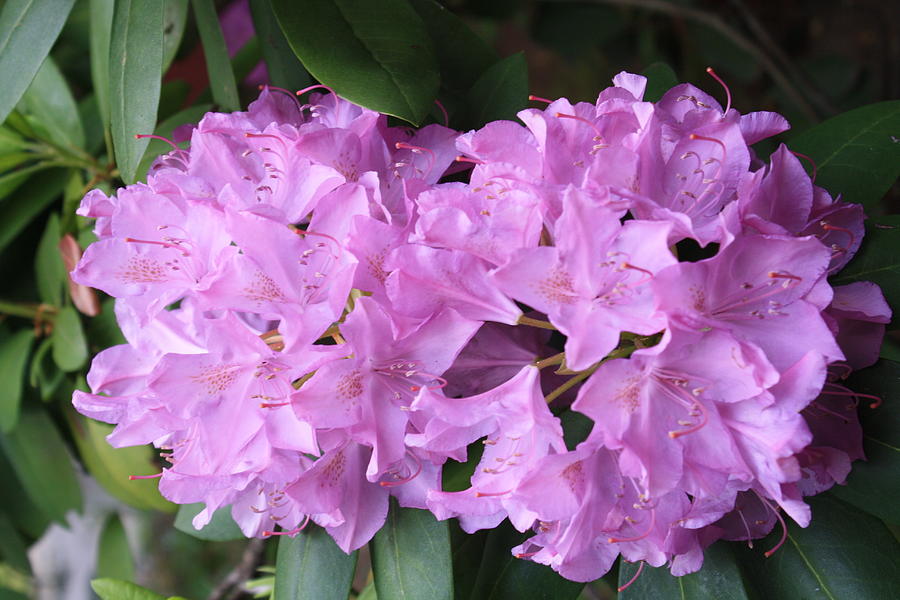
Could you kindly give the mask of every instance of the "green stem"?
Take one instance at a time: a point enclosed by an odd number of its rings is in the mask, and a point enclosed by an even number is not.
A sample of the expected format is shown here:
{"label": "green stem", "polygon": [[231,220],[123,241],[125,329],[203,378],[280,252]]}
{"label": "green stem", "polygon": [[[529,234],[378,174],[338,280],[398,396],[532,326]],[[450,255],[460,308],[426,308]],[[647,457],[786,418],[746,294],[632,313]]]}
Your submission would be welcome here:
{"label": "green stem", "polygon": [[523,315],[518,318],[518,324],[527,325],[540,328],[552,330],[556,330],[556,327],[551,322],[537,319],[530,318]]}
{"label": "green stem", "polygon": [[538,368],[539,370],[549,366],[562,364],[565,358],[565,354],[566,353],[562,352],[552,356],[535,362],[534,366]]}
{"label": "green stem", "polygon": [[55,314],[56,310],[55,308],[45,304],[23,303],[17,303],[0,300],[0,314],[25,318],[35,320],[40,316],[45,319]]}
{"label": "green stem", "polygon": [[626,346],[628,347],[618,348],[612,352],[603,359],[585,370],[577,372],[571,378],[549,393],[545,398],[546,403],[548,404],[573,387],[586,379],[596,371],[601,365],[609,360],[628,357],[637,349],[632,346]]}

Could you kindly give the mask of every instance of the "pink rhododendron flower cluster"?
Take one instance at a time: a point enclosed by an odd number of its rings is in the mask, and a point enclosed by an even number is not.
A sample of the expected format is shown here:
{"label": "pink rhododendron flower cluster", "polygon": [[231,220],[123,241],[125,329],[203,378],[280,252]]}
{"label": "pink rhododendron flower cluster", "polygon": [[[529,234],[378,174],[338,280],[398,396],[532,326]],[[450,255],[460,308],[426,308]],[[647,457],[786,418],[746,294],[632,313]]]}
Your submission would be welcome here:
{"label": "pink rhododendron flower cluster", "polygon": [[[202,527],[224,505],[248,537],[297,532],[310,520],[325,528],[345,552],[366,544],[384,523],[390,499],[458,521],[469,532],[509,522],[534,534],[512,552],[581,582],[600,578],[619,556],[684,574],[701,568],[704,548],[716,540],[763,537],[786,514],[805,527],[811,514],[803,498],[842,482],[863,451],[853,392],[838,383],[851,371],[873,363],[890,312],[877,286],[863,282],[832,288],[827,278],[850,260],[863,237],[862,208],[836,200],[810,180],[797,157],[782,146],[763,164],[749,145],[788,128],[782,116],[764,111],[741,115],[691,85],[678,85],[655,103],[643,101],[645,78],[622,72],[593,104],[560,100],[518,113],[522,124],[502,120],[463,134],[433,124],[413,132],[326,92],[302,105],[289,94],[267,90],[243,113],[206,115],[191,133],[189,150],[176,149],[155,161],[146,183],[129,186],[111,198],[96,190],[84,197],[79,214],[95,218],[98,241],[87,249],[72,278],[116,297],[116,316],[129,343],[98,354],[88,378],[92,393],[75,392],[74,405],[85,415],[118,425],[108,439],[115,447],[151,443],[162,450],[161,494],[176,503],[206,503],[193,525]],[[440,480],[448,461],[465,462],[474,444],[484,448],[467,490],[445,491]],[[594,422],[587,438],[567,446],[559,413],[577,410]]]}

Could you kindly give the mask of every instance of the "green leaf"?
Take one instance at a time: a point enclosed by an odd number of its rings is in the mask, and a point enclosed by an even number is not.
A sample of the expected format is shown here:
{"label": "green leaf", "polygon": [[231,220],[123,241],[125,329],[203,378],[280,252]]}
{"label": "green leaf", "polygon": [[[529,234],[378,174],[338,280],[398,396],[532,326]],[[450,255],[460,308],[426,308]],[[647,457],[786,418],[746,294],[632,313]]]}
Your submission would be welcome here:
{"label": "green leaf", "polygon": [[21,571],[30,572],[31,568],[27,553],[27,547],[10,518],[5,512],[0,511],[0,557],[2,561]]}
{"label": "green leaf", "polygon": [[478,36],[460,19],[435,0],[412,0],[411,5],[422,20],[432,40],[440,70],[441,86],[457,93],[466,93],[482,73],[497,62],[499,58],[495,51]]}
{"label": "green leaf", "polygon": [[56,427],[47,414],[39,410],[30,410],[22,413],[18,424],[10,433],[0,434],[0,442],[21,484],[33,503],[49,518],[62,522],[67,510],[81,510],[81,495],[72,460]]}
{"label": "green leaf", "polygon": [[900,503],[887,499],[900,498],[900,363],[888,360],[881,360],[876,365],[853,374],[846,382],[847,387],[857,392],[874,395],[883,399],[883,403],[877,408],[870,408],[867,398],[859,406],[864,435],[863,441],[866,460],[854,462],[846,486],[834,486],[831,491],[833,495],[891,523],[900,524]]}
{"label": "green leaf", "polygon": [[188,17],[188,0],[165,0],[165,7],[163,27],[163,48],[162,73],[166,72],[176,56],[182,41],[186,26]]}
{"label": "green leaf", "polygon": [[[831,285],[844,285],[857,281],[872,281],[880,286],[889,304],[895,307],[900,307],[900,255],[897,251],[900,246],[900,214],[868,219],[866,223],[866,235],[858,252],[846,267],[830,279]],[[899,311],[895,309],[892,323],[897,324]]]}
{"label": "green leaf", "polygon": [[[66,182],[66,171],[62,169],[55,169],[30,180],[25,191],[14,196],[0,203],[0,252],[4,249],[29,223],[55,200],[58,199]],[[4,195],[0,191],[0,199]],[[1,183],[4,177],[0,177]]]}
{"label": "green leaf", "polygon": [[748,550],[744,544],[736,545],[740,563],[761,593],[758,597],[768,600],[844,600],[877,600],[900,597],[900,545],[885,525],[875,518],[859,511],[835,498],[827,494],[805,499],[812,508],[812,523],[805,529],[790,523],[786,543],[767,559],[763,558],[762,552],[775,546],[782,533],[778,529],[765,539],[754,543],[754,550]]}
{"label": "green leaf", "polygon": [[528,88],[528,73],[524,53],[520,52],[499,61],[482,74],[466,95],[469,108],[468,126],[480,127],[489,122],[497,120],[516,120],[516,113],[527,106]]}
{"label": "green leaf", "polygon": [[832,195],[841,194],[844,201],[863,204],[870,210],[874,209],[900,174],[900,100],[894,100],[864,106],[835,116],[791,139],[789,145],[792,150],[808,155],[815,161],[817,168],[816,184],[828,190]]}
{"label": "green leaf", "polygon": [[421,19],[405,0],[300,0],[272,0],[273,9],[289,44],[309,72],[322,83],[333,88],[337,94],[350,101],[419,125],[432,108],[439,84],[439,72],[431,40]]}
{"label": "green leaf", "polygon": [[448,521],[439,522],[429,511],[400,507],[392,497],[385,525],[375,536],[370,546],[375,584],[378,597],[400,600],[424,599],[435,600],[449,600],[453,598],[453,576]]}
{"label": "green leaf", "polygon": [[647,84],[643,99],[649,102],[657,102],[665,92],[679,83],[678,78],[671,66],[666,63],[660,62],[654,62],[642,71],[641,74],[648,78]]}
{"label": "green leaf", "polygon": [[501,525],[489,532],[485,545],[483,559],[474,590],[471,596],[472,600],[531,600],[535,599],[574,600],[579,596],[585,584],[567,580],[553,571],[550,567],[527,560],[515,558],[510,550],[531,535],[517,532],[506,520]]}
{"label": "green leaf", "polygon": [[117,515],[113,513],[107,521],[102,531],[99,543],[96,572],[97,576],[126,580],[134,579],[134,563],[128,543],[127,535],[121,521]]}
{"label": "green leaf", "polygon": [[66,81],[53,59],[48,56],[44,61],[22,99],[19,108],[35,118],[35,128],[41,136],[66,148],[83,148],[85,144],[85,134],[80,118],[77,105]]}
{"label": "green leaf", "polygon": [[85,363],[88,357],[88,351],[87,344],[79,315],[73,306],[67,306],[60,309],[55,318],[52,336],[52,357],[61,370],[68,372],[80,369]]}
{"label": "green leaf", "polygon": [[235,78],[216,10],[212,0],[191,0],[202,43],[213,98],[215,102],[222,110],[232,112],[240,109],[240,105]]}
{"label": "green leaf", "polygon": [[31,500],[11,465],[0,441],[0,478],[4,483],[3,494],[0,494],[0,509],[7,514],[17,529],[27,536],[35,539],[41,536],[49,525],[51,521],[41,508],[35,505]]}
{"label": "green leaf", "polygon": [[209,523],[200,530],[195,529],[192,523],[193,518],[203,510],[205,506],[202,502],[194,504],[181,505],[178,509],[174,525],[179,530],[199,539],[211,541],[223,541],[241,539],[245,537],[238,526],[231,517],[231,506],[222,507],[215,511]]}
{"label": "green leaf", "polygon": [[0,339],[0,379],[3,383],[3,390],[0,394],[0,431],[9,432],[14,428],[18,420],[23,389],[24,373],[34,335],[30,329],[23,329],[8,337]]}
{"label": "green leaf", "polygon": [[154,130],[160,91],[163,54],[163,18],[165,3],[158,0],[121,0],[116,2],[110,50],[110,89],[112,134],[117,164],[122,180],[127,184],[135,183],[137,166],[148,144],[148,139],[135,139],[135,134],[146,134]]}
{"label": "green leaf", "polygon": [[451,519],[449,526],[452,552],[454,595],[455,600],[470,600],[476,583],[479,571],[483,559],[485,542],[489,531],[483,530],[470,534],[462,530],[456,519]]}
{"label": "green leaf", "polygon": [[295,537],[282,536],[278,543],[274,593],[274,598],[286,600],[344,600],[348,597],[357,561],[357,551],[348,555],[342,551],[324,529],[314,524],[309,524]]}
{"label": "green leaf", "polygon": [[113,431],[113,426],[73,414],[67,413],[70,429],[83,462],[88,471],[112,496],[133,507],[144,510],[157,510],[172,513],[177,507],[163,498],[158,491],[158,480],[154,479],[129,480],[129,476],[134,475],[140,476],[158,473],[160,469],[154,460],[155,453],[151,446],[138,446],[122,448],[113,448],[105,439]]}
{"label": "green leaf", "polygon": [[[719,542],[704,550],[704,561],[702,569],[698,572],[679,577],[672,576],[666,567],[653,568],[645,565],[640,575],[624,590],[619,594],[619,600],[638,600],[648,598],[680,598],[686,600],[748,600],[749,597],[731,544]],[[619,571],[619,585],[624,586],[634,577],[640,567],[638,563],[627,563],[622,560]]]}
{"label": "green leaf", "polygon": [[110,123],[110,92],[109,71],[110,46],[115,0],[90,0],[90,27],[89,31],[91,75],[104,131],[109,131]]}
{"label": "green leaf", "polygon": [[60,32],[74,4],[74,0],[7,0],[0,11],[0,83],[0,122],[5,121],[10,112],[20,100],[44,61]]}
{"label": "green leaf", "polygon": [[[0,201],[9,196],[28,180],[31,175],[37,172],[49,168],[45,163],[37,163],[19,169],[0,176]],[[35,214],[40,211],[35,211]]]}
{"label": "green leaf", "polygon": [[33,355],[31,362],[29,377],[29,384],[38,390],[40,399],[46,402],[52,398],[54,392],[58,388],[64,377],[64,373],[51,361],[46,358],[52,347],[52,339],[46,338],[41,341]]}
{"label": "green leaf", "polygon": [[103,600],[166,600],[165,597],[128,581],[106,578],[91,580],[91,586],[94,592]]}
{"label": "green leaf", "polygon": [[254,26],[260,41],[261,51],[265,61],[271,83],[276,86],[295,91],[308,87],[313,81],[309,74],[291,49],[280,28],[276,19],[269,0],[251,0],[250,5]]}
{"label": "green leaf", "polygon": [[37,248],[35,259],[36,280],[39,296],[42,302],[58,307],[62,304],[63,288],[66,282],[67,275],[58,246],[61,236],[58,214],[53,213],[48,219],[46,227]]}
{"label": "green leaf", "polygon": [[0,155],[0,173],[10,170],[26,162],[35,158],[35,154],[31,152],[12,152]]}

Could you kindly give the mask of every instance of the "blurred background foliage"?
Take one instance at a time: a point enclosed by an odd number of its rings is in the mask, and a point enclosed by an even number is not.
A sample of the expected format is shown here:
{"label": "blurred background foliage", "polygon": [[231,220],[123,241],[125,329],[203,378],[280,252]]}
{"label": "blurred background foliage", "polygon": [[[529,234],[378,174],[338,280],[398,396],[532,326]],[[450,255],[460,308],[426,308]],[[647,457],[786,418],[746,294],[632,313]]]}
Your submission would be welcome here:
{"label": "blurred background foliage", "polygon": [[[7,78],[0,86],[0,119],[0,271],[0,600],[29,597],[78,599],[92,597],[88,582],[93,576],[132,580],[162,593],[195,598],[238,597],[244,580],[252,576],[264,596],[272,586],[271,574],[255,568],[276,563],[276,543],[239,541],[226,520],[195,537],[184,512],[175,523],[176,507],[159,496],[154,481],[128,481],[128,475],[149,475],[160,469],[151,448],[111,449],[103,440],[111,427],[80,417],[70,405],[72,390],[83,389],[90,356],[122,341],[110,300],[69,282],[66,273],[92,238],[91,223],[73,213],[84,193],[96,187],[109,193],[127,180],[109,155],[113,144],[109,105],[118,99],[106,85],[114,66],[104,49],[116,44],[115,0],[63,0],[33,3],[7,0],[0,7],[0,70],[10,71],[2,53],[20,42],[40,61],[42,43],[50,52],[31,82]],[[711,65],[728,84],[738,111],[775,110],[787,116],[795,129],[756,148],[764,156],[778,143],[834,115],[867,104],[900,97],[900,24],[895,3],[878,0],[779,1],[755,0],[447,0],[442,3],[501,58],[524,52],[529,92],[541,97],[592,101],[619,70],[654,73],[660,82],[672,77],[698,85],[724,101],[724,91],[704,71]],[[166,0],[159,22],[140,22],[141,2],[122,0],[136,11],[135,29],[162,36],[162,74],[158,108],[149,118],[149,132],[170,136],[180,124],[196,122],[207,110],[244,108],[258,93],[258,85],[270,81],[297,88],[313,81],[288,50],[267,0],[204,1]],[[480,106],[477,84],[465,99],[447,92],[453,126],[479,126],[494,107]],[[858,506],[869,504],[896,536],[900,519],[890,506],[897,494],[875,500],[852,487],[840,497]],[[879,373],[861,378],[861,387],[887,396],[897,389],[897,371],[883,365]],[[156,155],[169,148],[154,140],[127,158],[139,180]],[[361,599],[373,597],[366,553],[362,554],[353,587]],[[583,598],[613,598],[617,573],[580,591]],[[34,29],[12,28],[16,14],[45,7]],[[895,469],[861,475],[880,482],[879,494],[896,487]],[[871,202],[870,212],[898,213],[896,183],[881,204]],[[230,63],[214,41],[216,25],[220,26]],[[882,233],[881,250],[897,247],[895,234]],[[896,341],[888,341],[882,355],[900,358]],[[452,527],[455,549],[466,543]],[[461,80],[467,90],[481,71]],[[896,261],[887,266],[890,277],[899,274]],[[96,33],[103,23],[110,38]],[[516,107],[501,106],[501,116]]]}

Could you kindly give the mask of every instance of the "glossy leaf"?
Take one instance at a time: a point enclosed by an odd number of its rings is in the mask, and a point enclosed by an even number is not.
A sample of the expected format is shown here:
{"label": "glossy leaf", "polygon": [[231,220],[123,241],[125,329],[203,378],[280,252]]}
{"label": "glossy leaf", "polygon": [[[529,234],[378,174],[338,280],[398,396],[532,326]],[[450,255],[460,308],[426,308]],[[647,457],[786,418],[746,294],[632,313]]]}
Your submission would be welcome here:
{"label": "glossy leaf", "polygon": [[192,523],[193,518],[205,508],[203,503],[193,504],[181,505],[178,509],[174,525],[179,530],[199,539],[213,541],[223,541],[241,539],[245,537],[238,526],[231,517],[231,506],[222,507],[215,511],[209,523],[200,530],[195,529]]}
{"label": "glossy leaf", "polygon": [[900,139],[896,135],[900,130],[900,100],[893,100],[864,106],[833,117],[790,140],[788,145],[792,150],[806,154],[816,162],[817,170],[816,184],[826,189],[833,195],[841,194],[844,201],[863,204],[871,211],[880,201],[900,175]]}
{"label": "glossy leaf", "polygon": [[25,368],[28,360],[31,345],[34,339],[34,333],[30,328],[22,329],[7,337],[0,338],[0,380],[3,384],[3,390],[0,394],[0,431],[7,432],[11,431],[18,421],[23,390]]}
{"label": "glossy leaf", "polygon": [[80,369],[85,363],[88,357],[88,349],[80,318],[74,307],[68,306],[61,308],[55,317],[52,337],[52,357],[61,370],[68,372]]}
{"label": "glossy leaf", "polygon": [[[640,574],[628,587],[619,594],[619,600],[642,600],[646,598],[679,598],[685,600],[748,600],[751,596],[747,592],[731,543],[719,542],[704,550],[704,564],[700,571],[680,577],[673,577],[665,566],[656,568],[645,565]],[[619,571],[619,585],[624,586],[633,579],[639,568],[639,564],[621,561]]]}
{"label": "glossy leaf", "polygon": [[385,524],[375,536],[370,546],[376,590],[379,597],[401,600],[423,599],[448,600],[453,597],[452,564],[448,523],[437,521],[429,511],[400,507],[393,498]]}
{"label": "glossy leaf", "polygon": [[70,428],[81,458],[89,472],[112,496],[133,507],[145,510],[151,509],[169,512],[173,512],[177,507],[163,498],[158,492],[158,480],[128,480],[131,475],[151,475],[160,471],[154,460],[154,450],[148,446],[140,446],[121,448],[113,448],[105,439],[112,431],[114,426],[71,414],[69,418]]}
{"label": "glossy leaf", "polygon": [[324,529],[314,524],[309,524],[302,532],[295,537],[282,536],[278,543],[274,592],[275,598],[293,600],[345,600],[348,596],[356,567],[357,553],[345,554],[336,544]]}
{"label": "glossy leaf", "polygon": [[90,28],[89,32],[91,77],[104,130],[108,131],[110,126],[109,69],[110,46],[115,0],[90,0]]}
{"label": "glossy leaf", "polygon": [[900,310],[900,255],[897,251],[900,246],[900,215],[891,215],[882,217],[868,219],[866,223],[866,234],[860,249],[847,266],[830,279],[832,285],[843,285],[857,281],[872,281],[879,285],[888,301],[894,308],[893,323],[897,323]]}
{"label": "glossy leaf", "polygon": [[884,402],[876,408],[870,408],[868,398],[860,402],[860,415],[864,433],[864,449],[867,460],[854,462],[846,486],[835,486],[831,492],[835,496],[891,523],[900,524],[900,503],[893,500],[900,497],[900,363],[888,360],[881,360],[876,365],[853,374],[845,383],[851,390],[880,397]]}
{"label": "glossy leaf", "polygon": [[763,540],[756,541],[752,551],[742,544],[737,545],[739,560],[760,592],[759,597],[769,600],[794,600],[800,598],[807,600],[877,600],[900,597],[900,545],[884,524],[874,517],[861,512],[826,493],[825,495],[805,499],[812,508],[812,523],[806,530],[790,522],[787,542],[768,559],[762,557],[763,551],[774,547],[782,534],[778,529]]}
{"label": "glossy leaf", "polygon": [[679,83],[677,75],[672,68],[668,64],[661,62],[656,62],[651,64],[640,73],[647,78],[647,86],[645,91],[643,101],[654,102],[659,100],[665,92]]}
{"label": "glossy leaf", "polygon": [[235,78],[217,13],[212,0],[191,0],[203,47],[213,100],[221,110],[230,112],[239,110],[240,106]]}
{"label": "glossy leaf", "polygon": [[272,0],[273,9],[289,44],[309,72],[322,83],[333,88],[338,95],[362,106],[404,119],[416,125],[420,124],[431,109],[439,87],[439,72],[431,40],[421,19],[405,0],[380,0],[376,3],[365,0]]}
{"label": "glossy leaf", "polygon": [[469,91],[467,95],[467,101],[469,108],[469,126],[480,127],[491,121],[506,119],[507,120],[516,120],[516,113],[527,106],[528,88],[528,73],[524,54],[520,52],[510,56],[496,63],[483,73]]}
{"label": "glossy leaf", "polygon": [[116,161],[122,179],[128,184],[135,182],[137,166],[148,144],[147,139],[135,139],[135,134],[147,134],[154,130],[159,99],[161,71],[163,56],[163,16],[165,3],[158,0],[121,0],[116,3],[114,16],[110,52],[110,77],[111,125]]}
{"label": "glossy leaf", "polygon": [[91,580],[91,586],[94,592],[103,600],[166,600],[165,597],[128,581],[106,578]]}
{"label": "glossy leaf", "polygon": [[489,530],[478,531],[473,534],[469,534],[462,530],[455,518],[449,521],[449,527],[451,542],[453,570],[454,598],[458,600],[468,600],[472,597],[479,571],[484,555],[484,548]]}
{"label": "glossy leaf", "polygon": [[0,122],[4,121],[23,95],[43,63],[60,32],[74,4],[74,0],[7,0],[0,11],[0,83]]}
{"label": "glossy leaf", "polygon": [[273,85],[294,91],[307,87],[314,82],[297,57],[292,51],[279,26],[272,8],[270,0],[250,0],[250,6],[255,30],[260,41],[261,52],[266,63],[269,79]]}
{"label": "glossy leaf", "polygon": [[19,481],[32,502],[49,518],[62,522],[68,510],[81,510],[81,495],[72,460],[55,425],[43,411],[31,410],[23,412],[17,425],[10,433],[0,434],[0,442]]}
{"label": "glossy leaf", "polygon": [[457,93],[466,93],[482,73],[495,63],[499,58],[494,50],[478,36],[460,19],[435,0],[412,0],[410,4],[422,20],[428,33],[432,39],[439,66],[441,78],[441,86]]}
{"label": "glossy leaf", "polygon": [[61,146],[71,148],[83,148],[85,144],[85,133],[80,118],[77,105],[66,81],[53,59],[48,56],[44,61],[22,99],[20,107],[36,120],[35,129],[41,129],[40,133]]}
{"label": "glossy leaf", "polygon": [[59,241],[61,237],[59,219],[56,214],[51,214],[47,221],[47,225],[39,242],[35,258],[35,264],[36,280],[39,296],[42,302],[59,307],[62,303],[62,297],[63,287],[66,282],[67,276],[58,247]]}
{"label": "glossy leaf", "polygon": [[567,580],[556,573],[550,567],[527,560],[515,558],[510,550],[532,535],[518,532],[505,520],[501,525],[489,532],[485,545],[483,559],[471,600],[532,600],[548,598],[555,600],[576,600],[584,587],[584,584]]}
{"label": "glossy leaf", "polygon": [[126,580],[134,579],[134,563],[128,543],[127,535],[121,521],[117,515],[113,513],[107,521],[101,533],[98,550],[96,574],[99,576]]}
{"label": "glossy leaf", "polygon": [[162,72],[166,72],[174,59],[179,49],[186,27],[188,16],[188,8],[189,0],[165,0],[165,7],[163,27],[163,49]]}

